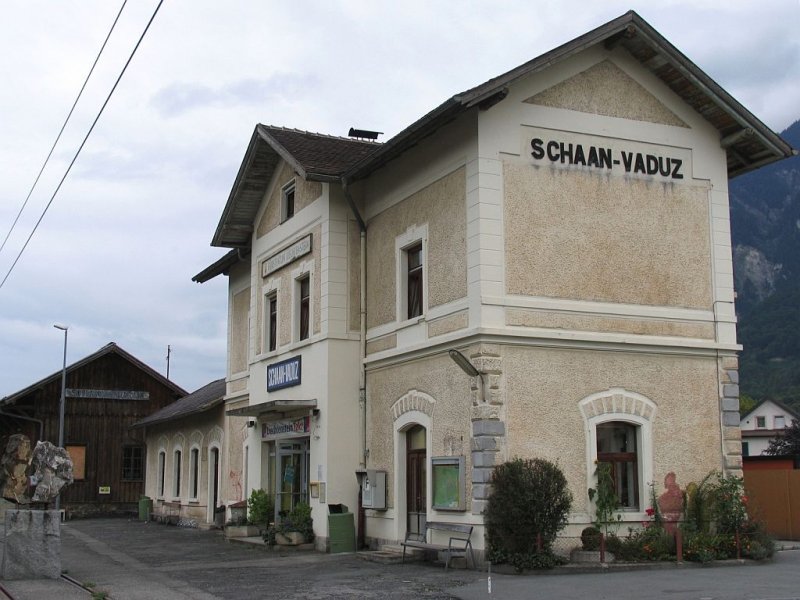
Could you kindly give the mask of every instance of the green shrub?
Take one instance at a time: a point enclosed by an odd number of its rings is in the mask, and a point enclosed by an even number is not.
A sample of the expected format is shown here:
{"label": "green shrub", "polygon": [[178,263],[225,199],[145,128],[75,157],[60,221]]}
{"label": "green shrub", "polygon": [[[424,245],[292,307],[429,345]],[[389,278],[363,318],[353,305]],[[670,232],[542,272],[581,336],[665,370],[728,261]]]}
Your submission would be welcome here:
{"label": "green shrub", "polygon": [[742,556],[756,560],[761,560],[770,557],[775,553],[776,547],[775,541],[766,531],[763,523],[755,520],[749,520],[743,526],[740,532],[740,537],[742,549]]}
{"label": "green shrub", "polygon": [[[505,562],[511,564],[518,571],[528,568],[549,568],[557,564],[558,559],[552,554],[552,544],[558,532],[566,525],[572,499],[565,477],[558,466],[544,459],[523,460],[518,458],[495,467],[492,478],[492,489],[484,513],[489,551],[488,559],[493,562]],[[541,537],[541,548],[537,547],[537,535]]]}
{"label": "green shrub", "polygon": [[616,560],[632,562],[663,560],[670,560],[675,554],[674,538],[662,527],[651,525],[642,529],[636,530],[630,529],[627,537],[619,537],[613,533],[607,537],[606,546],[607,550],[613,554]]}
{"label": "green shrub", "polygon": [[266,529],[273,519],[274,513],[274,500],[264,489],[254,489],[251,493],[248,503],[248,519],[250,524]]}
{"label": "green shrub", "polygon": [[736,556],[735,541],[734,535],[726,534],[718,534],[700,531],[698,532],[688,532],[684,538],[684,557],[686,560],[705,563],[718,559],[724,559]]}

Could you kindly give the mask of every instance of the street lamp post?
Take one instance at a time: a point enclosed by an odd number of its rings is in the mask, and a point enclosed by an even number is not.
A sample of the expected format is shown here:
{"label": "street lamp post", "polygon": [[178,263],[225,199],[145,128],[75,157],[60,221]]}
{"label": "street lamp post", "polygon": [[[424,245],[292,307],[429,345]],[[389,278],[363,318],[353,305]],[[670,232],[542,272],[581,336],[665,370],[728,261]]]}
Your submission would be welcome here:
{"label": "street lamp post", "polygon": [[[59,406],[59,423],[58,446],[64,448],[64,431],[65,409],[66,358],[67,353],[68,325],[54,324],[54,327],[64,332],[64,339],[63,358],[60,403]],[[55,509],[60,510],[60,495],[56,497],[55,504]]]}

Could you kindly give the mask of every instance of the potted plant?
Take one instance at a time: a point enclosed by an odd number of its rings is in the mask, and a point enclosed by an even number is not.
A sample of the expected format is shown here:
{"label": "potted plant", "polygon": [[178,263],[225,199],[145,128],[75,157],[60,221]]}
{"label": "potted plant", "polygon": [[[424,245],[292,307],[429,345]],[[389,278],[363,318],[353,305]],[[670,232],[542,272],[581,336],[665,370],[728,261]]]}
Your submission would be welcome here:
{"label": "potted plant", "polygon": [[[252,490],[249,500],[230,505],[231,513],[231,520],[225,525],[225,537],[251,537],[256,536],[268,529],[274,510],[274,505],[272,499],[266,491],[262,489]],[[248,515],[244,515],[246,508]]]}
{"label": "potted plant", "polygon": [[282,518],[275,531],[275,540],[278,545],[297,545],[310,542],[314,540],[313,521],[311,514],[311,508],[306,502],[300,502],[287,514]]}

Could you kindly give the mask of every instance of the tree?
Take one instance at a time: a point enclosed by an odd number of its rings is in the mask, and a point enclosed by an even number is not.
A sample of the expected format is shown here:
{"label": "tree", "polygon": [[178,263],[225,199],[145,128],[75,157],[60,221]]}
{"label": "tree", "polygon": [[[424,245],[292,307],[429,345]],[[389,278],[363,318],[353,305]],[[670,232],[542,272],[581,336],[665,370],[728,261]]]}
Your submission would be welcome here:
{"label": "tree", "polygon": [[784,435],[775,439],[771,440],[768,447],[764,453],[768,455],[800,455],[800,420],[795,419],[790,427],[784,430]]}

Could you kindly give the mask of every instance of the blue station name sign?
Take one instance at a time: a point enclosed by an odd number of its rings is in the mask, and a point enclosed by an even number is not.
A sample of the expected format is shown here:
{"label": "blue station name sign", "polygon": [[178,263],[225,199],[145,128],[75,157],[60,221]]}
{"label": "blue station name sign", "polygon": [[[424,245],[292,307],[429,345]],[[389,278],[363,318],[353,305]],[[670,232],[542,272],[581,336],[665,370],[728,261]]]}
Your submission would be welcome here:
{"label": "blue station name sign", "polygon": [[297,356],[267,366],[267,391],[269,392],[301,384],[301,357]]}

